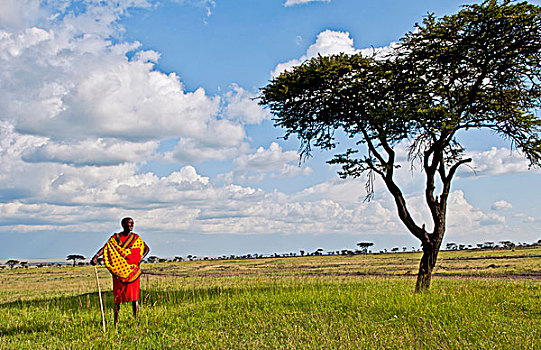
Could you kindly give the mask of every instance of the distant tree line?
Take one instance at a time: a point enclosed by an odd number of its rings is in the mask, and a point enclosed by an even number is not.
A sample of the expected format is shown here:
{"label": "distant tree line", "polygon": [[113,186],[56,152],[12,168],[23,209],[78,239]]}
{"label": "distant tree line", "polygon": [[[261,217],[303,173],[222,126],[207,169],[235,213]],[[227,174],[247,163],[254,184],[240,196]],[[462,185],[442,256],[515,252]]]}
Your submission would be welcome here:
{"label": "distant tree line", "polygon": [[[266,255],[257,253],[238,255],[233,254],[214,257],[205,256],[201,257],[189,254],[185,257],[180,256],[176,256],[172,258],[163,258],[156,256],[150,256],[146,259],[142,259],[141,263],[161,263],[206,260],[238,260],[249,259],[272,258],[283,258],[294,257],[334,255],[348,256],[374,254],[384,254],[391,253],[408,252],[408,247],[393,247],[390,249],[385,248],[376,253],[368,249],[375,244],[371,242],[360,242],[356,244],[359,249],[347,249],[326,251],[322,248],[318,248],[311,252],[307,250],[299,250],[299,253],[295,252],[283,253],[275,253]],[[502,240],[497,243],[490,241],[474,244],[463,244],[451,242],[447,243],[445,247],[448,251],[459,250],[494,249],[512,249],[516,247],[532,247],[541,246],[541,239],[533,243],[519,242],[515,242],[508,240]],[[10,269],[19,268],[29,268],[28,262],[11,259],[0,265],[0,270],[9,267]],[[89,265],[89,263],[81,261],[86,259],[83,255],[75,254],[69,254],[65,260],[72,261],[72,267]],[[65,265],[58,263],[40,263],[31,266],[36,267],[60,267]],[[420,248],[411,247],[410,252],[420,252]],[[98,264],[103,264],[103,258],[98,258]]]}
{"label": "distant tree line", "polygon": [[[283,258],[296,257],[334,255],[348,256],[372,254],[380,254],[404,252],[421,252],[420,248],[410,247],[394,247],[389,249],[385,248],[376,253],[368,249],[375,244],[371,242],[360,242],[356,244],[359,249],[347,249],[326,251],[322,248],[318,248],[313,251],[300,249],[298,253],[296,252],[266,254],[258,254],[258,253],[238,255],[232,254],[213,257],[204,256],[204,258],[189,254],[185,258],[177,255],[173,258],[162,258],[155,256],[151,256],[141,262],[145,263],[161,263],[187,261],[210,260],[238,260],[249,259],[272,258]],[[447,250],[462,250],[485,249],[507,249],[515,247],[530,247],[541,246],[541,239],[534,243],[514,243],[511,241],[500,241],[497,245],[493,242],[485,242],[473,245],[450,243],[446,245]]]}
{"label": "distant tree line", "polygon": [[483,249],[510,249],[516,247],[533,247],[541,245],[541,239],[533,243],[519,242],[515,243],[511,241],[507,240],[503,240],[496,243],[492,241],[487,241],[482,243],[478,243],[474,246],[471,244],[467,245],[463,244],[459,244],[452,242],[446,243],[446,250],[460,250]]}

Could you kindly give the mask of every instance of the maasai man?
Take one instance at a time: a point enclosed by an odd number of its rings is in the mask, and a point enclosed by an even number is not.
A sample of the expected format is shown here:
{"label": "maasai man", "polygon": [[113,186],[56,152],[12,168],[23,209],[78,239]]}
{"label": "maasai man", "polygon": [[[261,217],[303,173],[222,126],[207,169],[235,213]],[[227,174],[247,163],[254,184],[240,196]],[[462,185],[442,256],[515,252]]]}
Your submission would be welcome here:
{"label": "maasai man", "polygon": [[120,306],[121,303],[128,302],[132,302],[133,315],[136,319],[139,311],[140,278],[141,270],[139,266],[141,260],[149,253],[150,249],[137,234],[133,232],[134,222],[132,218],[126,217],[121,220],[122,232],[113,234],[104,247],[99,250],[91,260],[91,265],[96,265],[98,257],[103,255],[105,265],[112,275],[113,279],[114,313],[114,323],[117,325]]}

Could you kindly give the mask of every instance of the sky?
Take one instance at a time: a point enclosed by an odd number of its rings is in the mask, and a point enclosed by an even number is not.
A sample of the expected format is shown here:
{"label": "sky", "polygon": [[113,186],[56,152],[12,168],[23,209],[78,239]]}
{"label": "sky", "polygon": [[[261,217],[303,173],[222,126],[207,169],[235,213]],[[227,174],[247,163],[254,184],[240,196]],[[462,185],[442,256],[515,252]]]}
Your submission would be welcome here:
{"label": "sky", "polygon": [[[152,256],[210,256],[287,253],[303,251],[355,249],[358,242],[373,241],[375,251],[396,247],[419,248],[419,243],[398,220],[393,200],[378,181],[374,200],[365,203],[364,179],[339,179],[336,168],[325,163],[333,153],[316,150],[308,161],[299,163],[298,140],[281,138],[285,132],[273,126],[272,115],[254,99],[273,76],[319,54],[368,53],[395,43],[430,11],[440,16],[457,12],[465,1],[329,0],[161,0],[74,1],[1,0],[0,11],[0,259],[60,258],[72,253],[92,256],[114,232],[120,231],[120,219],[129,215],[135,219],[135,229],[151,248]],[[507,141],[483,130],[459,135],[474,163],[460,170],[452,185],[445,242],[473,244],[489,241],[533,242],[541,239],[541,192],[538,169],[528,169],[528,163]],[[430,224],[423,202],[423,175],[405,163],[397,175],[415,219]],[[397,151],[404,161],[406,145],[398,145]]]}

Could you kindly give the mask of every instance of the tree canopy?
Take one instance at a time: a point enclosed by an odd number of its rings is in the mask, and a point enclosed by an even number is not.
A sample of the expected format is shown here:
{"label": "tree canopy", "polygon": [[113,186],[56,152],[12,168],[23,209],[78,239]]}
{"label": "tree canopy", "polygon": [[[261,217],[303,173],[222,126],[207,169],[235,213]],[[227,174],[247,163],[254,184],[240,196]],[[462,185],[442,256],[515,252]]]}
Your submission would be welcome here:
{"label": "tree canopy", "polygon": [[79,260],[83,260],[86,258],[82,255],[76,254],[71,254],[67,256],[66,260],[73,260],[73,265],[75,268],[76,261]]}
{"label": "tree canopy", "polygon": [[12,270],[14,266],[20,263],[18,260],[11,259],[6,262],[6,264],[10,266],[10,267]]}
{"label": "tree canopy", "polygon": [[[424,254],[421,262],[417,287],[421,289],[429,288],[430,278],[445,231],[447,204],[452,179],[460,166],[471,161],[457,137],[458,132],[484,128],[489,129],[506,139],[528,159],[531,166],[539,166],[541,161],[541,120],[536,112],[541,102],[540,78],[541,62],[541,7],[524,2],[492,0],[466,6],[458,13],[438,19],[431,13],[384,56],[340,55],[316,57],[279,75],[261,90],[261,104],[268,106],[274,117],[275,125],[285,129],[285,139],[294,134],[301,140],[300,155],[306,158],[313,147],[331,150],[337,146],[336,131],[341,130],[357,145],[333,156],[329,163],[341,165],[340,177],[358,177],[368,172],[368,199],[373,192],[372,181],[374,175],[379,175],[394,198],[400,219],[412,234],[422,242]],[[415,222],[408,209],[407,203],[394,177],[394,171],[399,166],[394,146],[406,143],[410,162],[419,162],[425,175],[425,200],[432,217],[432,225]]]}

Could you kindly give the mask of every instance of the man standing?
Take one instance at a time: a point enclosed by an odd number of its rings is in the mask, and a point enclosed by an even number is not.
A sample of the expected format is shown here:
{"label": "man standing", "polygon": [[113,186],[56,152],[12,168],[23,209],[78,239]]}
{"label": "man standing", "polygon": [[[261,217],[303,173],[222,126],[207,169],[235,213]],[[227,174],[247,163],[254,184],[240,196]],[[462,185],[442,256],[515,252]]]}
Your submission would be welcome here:
{"label": "man standing", "polygon": [[129,217],[121,219],[122,232],[113,234],[109,239],[103,248],[100,249],[91,260],[91,265],[96,265],[98,257],[103,255],[105,265],[112,275],[113,279],[114,313],[114,323],[117,325],[120,306],[121,303],[128,302],[132,302],[133,315],[136,319],[139,311],[140,278],[141,270],[139,266],[142,259],[149,253],[150,249],[138,235],[133,232],[134,224],[134,220]]}

